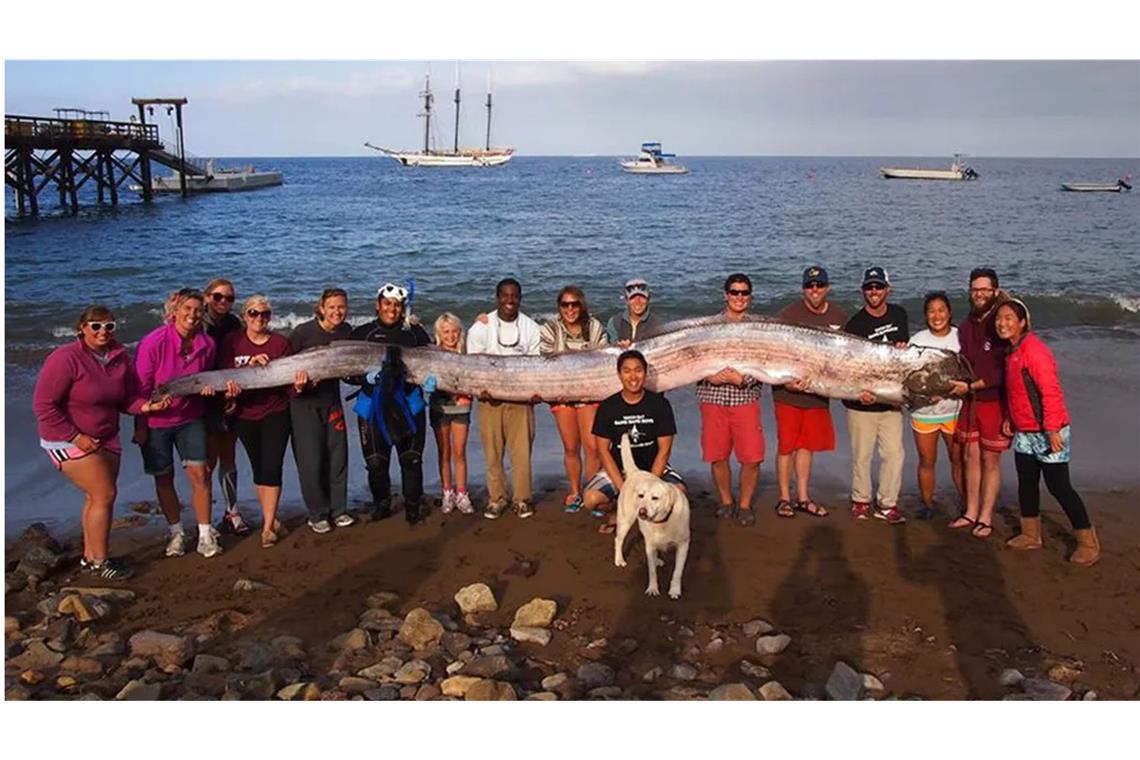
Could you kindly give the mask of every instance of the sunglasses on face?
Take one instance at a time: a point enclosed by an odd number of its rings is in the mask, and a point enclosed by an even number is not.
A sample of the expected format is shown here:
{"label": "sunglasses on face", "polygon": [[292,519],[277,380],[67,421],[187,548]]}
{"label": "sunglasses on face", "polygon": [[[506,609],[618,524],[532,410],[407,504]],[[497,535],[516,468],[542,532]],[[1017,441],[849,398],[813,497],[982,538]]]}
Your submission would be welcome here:
{"label": "sunglasses on face", "polygon": [[109,333],[114,332],[116,328],[116,322],[112,321],[106,322],[88,322],[87,324],[93,332],[105,331]]}
{"label": "sunglasses on face", "polygon": [[738,297],[743,297],[751,295],[751,290],[745,289],[731,289],[726,291],[728,295]]}
{"label": "sunglasses on face", "polygon": [[563,301],[559,303],[560,308],[568,309],[571,308],[581,308],[581,301],[575,300],[573,301]]}
{"label": "sunglasses on face", "polygon": [[811,289],[826,289],[829,285],[819,282],[809,282],[802,287],[806,290]]}
{"label": "sunglasses on face", "polygon": [[210,299],[216,303],[224,302],[231,303],[235,302],[235,296],[231,294],[227,295],[221,292],[214,292],[210,294]]}
{"label": "sunglasses on face", "polygon": [[252,319],[261,318],[268,320],[272,317],[272,310],[263,310],[249,309],[246,313],[248,317]]}
{"label": "sunglasses on face", "polygon": [[877,283],[872,283],[874,284],[869,284],[862,287],[862,291],[878,291],[885,290],[887,286]]}

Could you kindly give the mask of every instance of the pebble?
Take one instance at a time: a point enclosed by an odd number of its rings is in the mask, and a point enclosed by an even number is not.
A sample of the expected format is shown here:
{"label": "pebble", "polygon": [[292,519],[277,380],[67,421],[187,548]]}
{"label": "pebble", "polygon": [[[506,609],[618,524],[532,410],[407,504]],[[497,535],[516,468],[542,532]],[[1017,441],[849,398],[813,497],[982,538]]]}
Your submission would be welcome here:
{"label": "pebble", "polygon": [[345,676],[338,681],[337,688],[349,694],[358,694],[376,688],[380,685],[371,679],[353,676]]}
{"label": "pebble", "polygon": [[773,655],[778,654],[786,649],[791,642],[791,637],[786,634],[760,636],[755,642],[755,649],[758,654],[765,655]]}
{"label": "pebble", "polygon": [[505,655],[478,656],[467,663],[463,670],[463,674],[491,679],[507,675],[513,670],[512,663]]}
{"label": "pebble", "polygon": [[132,603],[136,598],[135,592],[129,589],[94,587],[90,588],[86,587],[79,587],[69,586],[61,588],[61,593],[68,594],[80,594],[92,596],[114,603]]}
{"label": "pebble", "polygon": [[550,626],[557,612],[557,604],[551,600],[539,598],[535,598],[518,609],[515,614],[512,627],[531,627],[546,628]]}
{"label": "pebble", "polygon": [[543,678],[541,682],[541,686],[544,690],[551,691],[569,682],[569,674],[561,672]]}
{"label": "pebble", "polygon": [[400,689],[396,686],[392,684],[384,684],[375,689],[371,689],[363,693],[364,698],[370,701],[394,701],[399,699]]}
{"label": "pebble", "polygon": [[448,664],[445,669],[448,674],[452,675],[462,670],[465,666],[465,662],[457,660],[457,661]]}
{"label": "pebble", "polygon": [[773,680],[765,683],[758,690],[761,697],[766,701],[789,701],[793,699],[792,695],[783,686],[780,682]]}
{"label": "pebble", "polygon": [[207,654],[199,654],[194,659],[191,669],[192,673],[200,674],[221,673],[229,672],[232,668],[230,662],[224,658]]}
{"label": "pebble", "polygon": [[1070,683],[1080,677],[1082,670],[1078,667],[1065,663],[1058,663],[1049,668],[1047,672],[1048,678],[1055,682],[1065,682]]}
{"label": "pebble", "polygon": [[91,658],[70,656],[63,660],[60,664],[60,669],[67,672],[83,675],[100,675],[103,671],[103,665],[100,661]]}
{"label": "pebble", "polygon": [[766,634],[771,632],[776,629],[768,622],[762,619],[754,619],[744,624],[742,629],[745,636],[750,637]]}
{"label": "pebble", "polygon": [[115,700],[138,701],[151,701],[158,700],[161,694],[161,684],[157,683],[147,683],[141,680],[136,679],[128,682],[115,696]]}
{"label": "pebble", "polygon": [[365,630],[377,632],[398,632],[403,624],[403,619],[382,608],[369,608],[361,615],[358,623],[359,627]]}
{"label": "pebble", "polygon": [[18,669],[45,668],[52,668],[56,666],[64,659],[64,655],[49,648],[42,641],[32,640],[20,655],[8,659],[6,665]]}
{"label": "pebble", "polygon": [[533,693],[525,697],[524,701],[558,701],[558,696],[555,692],[548,691],[539,692]]}
{"label": "pebble", "polygon": [[494,644],[483,647],[479,650],[479,655],[490,656],[498,656],[507,654],[508,650],[505,646],[498,644]]}
{"label": "pebble", "polygon": [[615,674],[613,669],[603,663],[587,663],[580,666],[577,672],[577,678],[581,683],[584,688],[588,690],[600,686],[608,686],[614,684]]}
{"label": "pebble", "polygon": [[261,582],[246,578],[241,578],[234,582],[233,589],[234,592],[251,592],[271,590],[274,588],[271,585]]}
{"label": "pebble", "polygon": [[749,688],[744,683],[732,683],[719,685],[711,691],[707,699],[717,701],[756,701],[755,696]]}
{"label": "pebble", "polygon": [[255,675],[243,676],[231,676],[227,684],[227,691],[232,689],[238,692],[243,699],[260,700],[270,700],[279,688],[279,684],[275,673],[272,669]]}
{"label": "pebble", "polygon": [[443,695],[454,697],[464,697],[470,687],[483,679],[474,676],[459,675],[446,678],[439,684]]}
{"label": "pebble", "polygon": [[704,651],[708,654],[714,653],[719,651],[724,647],[725,643],[723,639],[717,638],[713,638],[706,646]]}
{"label": "pebble", "polygon": [[1052,700],[1059,701],[1067,700],[1072,694],[1072,690],[1066,686],[1054,682],[1047,679],[1037,678],[1026,678],[1021,684],[1024,693],[1036,700],[1048,701]]}
{"label": "pebble", "polygon": [[58,603],[57,610],[61,615],[69,615],[80,622],[88,622],[103,618],[110,614],[112,609],[109,603],[96,597],[77,594],[68,594]]}
{"label": "pebble", "polygon": [[587,697],[591,699],[615,699],[620,698],[623,694],[622,688],[618,686],[601,686],[587,691]]}
{"label": "pebble", "polygon": [[513,626],[510,630],[511,637],[516,640],[521,642],[538,644],[540,646],[545,646],[550,643],[552,636],[552,632],[546,628],[529,626]]}
{"label": "pebble", "polygon": [[429,683],[419,686],[414,696],[414,700],[419,701],[427,701],[435,699],[441,695],[441,691],[438,686]]}
{"label": "pebble", "polygon": [[417,659],[408,662],[403,665],[394,673],[393,677],[398,683],[411,685],[421,683],[429,677],[431,672],[431,666],[423,660]]}
{"label": "pebble", "polygon": [[339,635],[330,641],[329,648],[338,651],[353,651],[365,648],[370,645],[370,639],[368,633],[364,630],[360,628],[355,629]]}
{"label": "pebble", "polygon": [[740,663],[740,669],[743,674],[759,679],[771,678],[771,671],[766,667],[752,663],[743,659]]}
{"label": "pebble", "polygon": [[370,666],[358,671],[356,675],[377,681],[385,680],[393,675],[405,664],[399,657],[389,656]]}
{"label": "pebble", "polygon": [[614,650],[620,655],[627,656],[636,651],[639,647],[639,642],[633,638],[624,638],[617,643]]}
{"label": "pebble", "polygon": [[128,644],[132,657],[149,657],[160,667],[168,664],[181,665],[190,660],[194,653],[195,647],[194,641],[188,636],[181,636],[170,634],[166,634],[151,630],[147,630],[136,633],[130,637]]}
{"label": "pebble", "polygon": [[677,635],[682,638],[692,638],[695,634],[693,629],[687,626],[682,626],[678,627]]}
{"label": "pebble", "polygon": [[61,675],[56,680],[56,688],[61,691],[65,691],[76,687],[79,683],[77,679],[69,675]]}
{"label": "pebble", "polygon": [[19,678],[22,683],[28,685],[35,685],[41,683],[46,677],[42,671],[32,669],[21,672]]}
{"label": "pebble", "polygon": [[842,661],[837,661],[825,686],[827,696],[834,701],[848,701],[859,700],[863,695],[864,684],[862,675]]}
{"label": "pebble", "polygon": [[517,700],[517,694],[511,684],[488,679],[480,679],[469,687],[463,698],[468,701],[512,701]]}
{"label": "pebble", "polygon": [[1024,681],[1025,677],[1019,670],[1011,668],[1006,668],[1000,675],[999,681],[1002,686],[1009,687],[1016,686]]}
{"label": "pebble", "polygon": [[424,608],[417,608],[408,613],[399,632],[399,639],[416,649],[424,649],[431,645],[439,643],[444,633],[444,627]]}
{"label": "pebble", "polygon": [[885,691],[885,687],[881,680],[872,674],[864,673],[862,677],[863,688],[868,691]]}
{"label": "pebble", "polygon": [[498,604],[490,587],[483,583],[474,583],[460,589],[453,597],[459,606],[460,612],[464,615],[498,611]]}
{"label": "pebble", "polygon": [[399,698],[402,700],[406,700],[410,701],[414,699],[418,691],[418,686],[414,685],[406,685],[399,689]]}
{"label": "pebble", "polygon": [[648,670],[643,674],[642,679],[644,682],[651,683],[655,681],[665,673],[662,668],[658,666],[654,666]]}
{"label": "pebble", "polygon": [[1082,697],[1082,701],[1094,701],[1098,699],[1097,691],[1092,690],[1088,690]]}
{"label": "pebble", "polygon": [[681,663],[673,666],[670,672],[670,677],[681,680],[689,681],[695,679],[698,672],[696,668],[691,665]]}
{"label": "pebble", "polygon": [[5,635],[20,631],[21,627],[19,619],[13,616],[5,616],[4,622],[5,626]]}
{"label": "pebble", "polygon": [[366,605],[370,608],[381,608],[388,607],[399,601],[399,596],[393,592],[385,591],[381,591],[370,595],[366,601]]}

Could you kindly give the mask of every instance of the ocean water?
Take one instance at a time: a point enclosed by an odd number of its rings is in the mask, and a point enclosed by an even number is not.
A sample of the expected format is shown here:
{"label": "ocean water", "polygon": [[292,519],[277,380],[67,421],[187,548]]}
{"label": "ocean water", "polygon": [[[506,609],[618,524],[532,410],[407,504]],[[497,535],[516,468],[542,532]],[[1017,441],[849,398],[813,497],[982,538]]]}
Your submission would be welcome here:
{"label": "ocean water", "polygon": [[[371,318],[376,288],[386,280],[415,280],[414,310],[429,321],[445,308],[467,319],[492,307],[495,281],[512,275],[524,284],[523,310],[539,319],[552,317],[557,289],[572,282],[585,288],[592,312],[604,319],[621,307],[621,283],[641,275],[652,284],[654,309],[673,318],[713,313],[723,304],[722,283],[729,272],[746,271],[754,282],[756,312],[771,313],[798,296],[801,270],[818,263],[830,270],[833,299],[857,308],[860,270],[871,265],[886,266],[894,284],[894,296],[919,323],[922,294],[934,288],[951,292],[957,315],[965,314],[967,274],[974,265],[994,266],[1003,286],[1027,299],[1036,326],[1057,349],[1077,432],[1086,418],[1098,485],[1135,480],[1140,365],[1140,193],[1080,194],[1061,192],[1062,180],[1114,180],[1140,171],[1139,159],[973,159],[981,179],[975,182],[882,181],[876,167],[890,165],[944,166],[947,158],[683,158],[690,175],[654,177],[623,175],[615,157],[522,157],[494,170],[407,169],[380,157],[222,160],[284,171],[284,186],[249,193],[160,198],[148,206],[124,193],[118,208],[96,206],[93,191],[84,187],[81,214],[72,218],[45,192],[39,219],[17,218],[13,193],[5,194],[6,524],[11,528],[35,517],[64,520],[75,513],[75,494],[38,451],[29,400],[39,365],[50,349],[69,339],[76,314],[88,303],[102,302],[115,309],[123,342],[132,343],[158,324],[161,301],[172,290],[223,275],[236,282],[239,298],[257,292],[271,297],[279,330],[309,318],[313,299],[326,285],[344,286],[350,293],[350,322]],[[540,476],[557,481],[561,458],[557,437],[542,412],[535,456]],[[123,463],[122,498],[151,497],[135,452],[128,447]],[[353,472],[353,496],[363,496],[363,475]],[[703,473],[698,451],[689,455],[694,473]],[[287,486],[285,500],[297,502],[296,488]],[[843,479],[839,454],[833,477]]]}

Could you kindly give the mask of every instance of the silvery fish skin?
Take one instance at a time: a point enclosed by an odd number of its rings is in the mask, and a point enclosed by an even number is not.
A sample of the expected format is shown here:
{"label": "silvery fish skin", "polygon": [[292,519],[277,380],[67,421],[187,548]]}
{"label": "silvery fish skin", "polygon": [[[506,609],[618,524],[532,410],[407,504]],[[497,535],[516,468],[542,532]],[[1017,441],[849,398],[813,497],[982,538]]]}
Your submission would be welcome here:
{"label": "silvery fish skin", "polygon": [[[924,347],[898,348],[840,332],[790,325],[771,319],[753,317],[732,323],[719,316],[669,323],[634,346],[644,354],[650,364],[646,387],[661,392],[689,385],[729,365],[768,384],[781,385],[795,379],[806,379],[809,391],[833,398],[858,399],[865,389],[886,403],[920,405],[948,393],[951,381],[973,379],[969,366],[955,353]],[[599,401],[620,390],[616,361],[622,348],[613,347],[543,356],[462,355],[432,347],[394,349],[410,382],[420,383],[433,374],[439,390],[507,401]],[[162,391],[178,395],[197,392],[206,381],[221,391],[229,378],[246,388],[291,384],[295,370],[305,368],[313,380],[359,374],[383,361],[384,344],[344,341],[272,362],[266,367],[209,372],[172,381]]]}

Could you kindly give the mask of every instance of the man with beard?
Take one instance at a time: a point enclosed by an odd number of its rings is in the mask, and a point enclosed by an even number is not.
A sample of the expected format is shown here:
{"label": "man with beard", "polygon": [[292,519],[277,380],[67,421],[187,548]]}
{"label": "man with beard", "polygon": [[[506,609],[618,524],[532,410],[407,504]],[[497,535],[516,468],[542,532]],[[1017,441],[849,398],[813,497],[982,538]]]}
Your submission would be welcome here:
{"label": "man with beard", "polygon": [[[866,519],[871,513],[871,478],[872,460],[877,447],[880,459],[878,486],[874,516],[892,525],[906,522],[897,505],[901,485],[904,456],[902,411],[892,404],[876,403],[874,394],[864,389],[859,400],[842,402],[848,410],[848,424],[852,455],[851,513],[857,519]],[[846,324],[845,331],[873,341],[904,345],[910,338],[907,312],[900,306],[886,302],[891,290],[889,278],[884,268],[875,266],[864,271],[861,289],[865,305]]]}
{"label": "man with beard", "polygon": [[1004,360],[1007,342],[999,338],[995,328],[996,307],[1006,298],[999,288],[998,276],[992,268],[976,268],[969,275],[970,314],[959,327],[960,352],[970,363],[977,379],[969,383],[955,381],[950,394],[964,398],[957,425],[956,440],[964,446],[963,464],[966,502],[964,512],[949,525],[953,528],[970,528],[975,537],[983,539],[992,535],[992,517],[1000,486],[1000,460],[1002,452],[1010,447],[1010,439],[1003,434],[1002,423],[1006,417],[1005,402],[1001,393],[1004,373]]}

